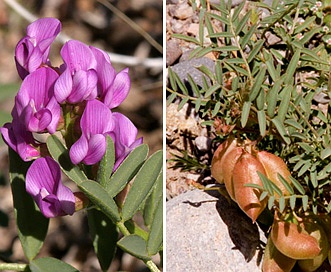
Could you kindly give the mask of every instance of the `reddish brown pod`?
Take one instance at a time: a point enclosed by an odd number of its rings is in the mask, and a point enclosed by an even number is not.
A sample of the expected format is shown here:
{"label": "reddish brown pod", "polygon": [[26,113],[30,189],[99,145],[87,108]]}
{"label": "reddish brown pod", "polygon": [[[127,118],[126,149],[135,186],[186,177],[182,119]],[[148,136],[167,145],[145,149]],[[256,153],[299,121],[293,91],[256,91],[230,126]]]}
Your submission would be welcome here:
{"label": "reddish brown pod", "polygon": [[211,173],[217,182],[223,184],[224,182],[224,177],[223,173],[222,166],[224,163],[226,154],[227,154],[237,146],[237,140],[233,137],[229,137],[228,139],[224,141],[221,145],[219,145],[214,154],[212,159],[211,166]]}
{"label": "reddish brown pod", "polygon": [[273,242],[279,251],[283,254],[293,259],[302,260],[308,259],[312,259],[318,256],[321,252],[320,242],[314,236],[310,235],[306,228],[310,228],[309,224],[298,224],[291,222],[287,222],[279,219],[275,219],[272,227],[271,234],[271,238]]}
{"label": "reddish brown pod", "polygon": [[[260,161],[264,168],[266,172],[266,176],[281,190],[284,196],[286,196],[290,194],[289,192],[280,180],[281,179],[277,176],[280,175],[291,185],[291,181],[289,177],[292,175],[291,174],[287,166],[283,160],[279,157],[273,154],[266,151],[261,151],[256,154],[258,160]],[[280,197],[277,194],[275,195],[276,199]]]}
{"label": "reddish brown pod", "polygon": [[297,261],[281,253],[275,246],[270,236],[269,236],[264,253],[263,261],[262,266],[262,271],[265,272],[290,272],[293,268],[296,262]]}
{"label": "reddish brown pod", "polygon": [[330,248],[327,235],[324,230],[322,226],[316,222],[310,222],[303,224],[305,225],[305,229],[309,234],[310,236],[315,238],[318,242],[319,246],[321,249],[320,253],[317,256],[310,259],[300,260],[299,259],[298,264],[302,271],[307,272],[312,272],[317,270],[328,256],[328,253]]}
{"label": "reddish brown pod", "polygon": [[257,159],[256,157],[249,153],[245,151],[240,157],[234,167],[233,172],[233,185],[234,193],[236,201],[241,209],[255,222],[258,216],[259,216],[266,206],[266,199],[261,202],[259,199],[261,191],[255,188],[246,186],[244,185],[249,184],[254,184],[262,186],[262,182],[257,172],[267,175],[261,163]]}

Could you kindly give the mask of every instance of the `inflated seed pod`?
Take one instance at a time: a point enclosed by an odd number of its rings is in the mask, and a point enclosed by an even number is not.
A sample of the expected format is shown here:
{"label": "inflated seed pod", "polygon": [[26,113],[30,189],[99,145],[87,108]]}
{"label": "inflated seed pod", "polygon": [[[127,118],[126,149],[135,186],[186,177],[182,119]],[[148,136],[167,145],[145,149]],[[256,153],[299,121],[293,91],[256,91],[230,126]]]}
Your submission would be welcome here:
{"label": "inflated seed pod", "polygon": [[328,257],[328,253],[330,248],[326,233],[325,232],[322,226],[317,223],[304,223],[304,227],[307,232],[308,232],[310,236],[314,237],[318,242],[321,249],[319,255],[311,259],[301,260],[298,261],[298,264],[302,271],[307,272],[312,272],[318,269],[322,264],[327,257]]}
{"label": "inflated seed pod", "polygon": [[[291,175],[290,171],[289,171],[287,166],[283,160],[279,157],[273,154],[266,151],[259,151],[261,152],[257,152],[256,156],[263,166],[266,172],[268,178],[282,191],[283,195],[289,195],[289,192],[280,180],[278,176],[279,173],[291,186],[290,174]],[[275,194],[276,199],[280,197],[277,193],[276,196]]]}
{"label": "inflated seed pod", "polygon": [[262,186],[262,183],[258,174],[259,172],[266,175],[265,171],[261,163],[250,153],[244,152],[240,157],[234,167],[233,172],[233,186],[235,199],[240,208],[255,222],[257,218],[266,206],[266,199],[261,202],[259,199],[261,193],[258,189],[251,187],[244,186],[247,184],[256,184]]}
{"label": "inflated seed pod", "polygon": [[224,158],[226,155],[228,153],[234,148],[237,146],[237,140],[233,137],[229,137],[228,139],[224,141],[221,145],[219,145],[214,154],[212,159],[211,166],[211,174],[215,179],[217,182],[223,184],[224,182],[224,177],[223,173],[222,166],[224,163]]}
{"label": "inflated seed pod", "polygon": [[227,191],[231,198],[235,201],[236,201],[235,193],[234,188],[234,183],[233,179],[234,173],[234,168],[237,162],[241,156],[244,152],[244,149],[241,147],[235,147],[223,157],[224,159],[223,163],[221,167],[224,178],[224,183]]}
{"label": "inflated seed pod", "polygon": [[263,261],[262,266],[262,271],[265,272],[290,272],[293,268],[296,262],[297,261],[293,259],[288,257],[280,252],[275,246],[270,236],[271,235],[269,235],[264,253]]}
{"label": "inflated seed pod", "polygon": [[277,218],[272,225],[271,238],[274,244],[281,253],[293,259],[302,260],[307,259],[311,259],[317,257],[321,252],[320,244],[319,241],[308,233],[303,225],[298,225],[294,223],[290,222],[286,222]]}

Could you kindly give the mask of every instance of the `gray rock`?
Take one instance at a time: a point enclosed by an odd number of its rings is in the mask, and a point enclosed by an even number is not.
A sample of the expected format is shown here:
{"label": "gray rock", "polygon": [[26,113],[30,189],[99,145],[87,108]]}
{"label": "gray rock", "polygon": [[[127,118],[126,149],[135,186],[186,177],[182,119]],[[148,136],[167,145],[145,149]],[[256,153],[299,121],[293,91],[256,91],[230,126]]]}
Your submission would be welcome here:
{"label": "gray rock", "polygon": [[266,239],[263,233],[238,207],[235,203],[229,203],[226,198],[221,196],[216,197],[199,190],[193,190],[180,195],[172,199],[167,202],[166,225],[166,270],[171,272],[200,271],[206,271],[210,272],[217,271],[237,272],[246,271],[253,272],[261,270],[260,266],[262,253],[261,244],[261,240],[265,243]]}
{"label": "gray rock", "polygon": [[214,73],[215,68],[215,64],[214,61],[206,57],[201,57],[203,58],[195,58],[188,60],[182,61],[175,65],[171,67],[172,70],[177,73],[179,77],[183,82],[187,82],[188,80],[188,74],[191,76],[196,84],[201,87],[203,86],[203,76],[205,76],[207,80],[208,81],[209,81],[207,77],[201,72],[196,68],[202,65],[204,65],[205,66]]}
{"label": "gray rock", "polygon": [[179,46],[179,43],[175,40],[172,39],[166,42],[166,65],[169,66],[175,63],[176,60],[181,56],[182,52],[182,51]]}

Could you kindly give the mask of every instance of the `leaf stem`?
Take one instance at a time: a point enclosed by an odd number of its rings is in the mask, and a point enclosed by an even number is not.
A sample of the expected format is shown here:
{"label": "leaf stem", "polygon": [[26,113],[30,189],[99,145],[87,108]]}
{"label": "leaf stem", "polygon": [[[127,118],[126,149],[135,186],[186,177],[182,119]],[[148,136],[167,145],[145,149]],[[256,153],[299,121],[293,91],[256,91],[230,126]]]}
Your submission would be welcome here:
{"label": "leaf stem", "polygon": [[0,271],[7,270],[21,271],[25,271],[25,269],[26,269],[28,265],[26,264],[10,263],[0,263]]}
{"label": "leaf stem", "polygon": [[160,271],[156,265],[152,260],[147,260],[149,261],[145,261],[146,266],[150,269],[150,271],[154,272],[158,272]]}
{"label": "leaf stem", "polygon": [[124,224],[124,222],[120,221],[121,222],[117,222],[116,224],[119,229],[122,233],[123,235],[127,236],[131,234]]}

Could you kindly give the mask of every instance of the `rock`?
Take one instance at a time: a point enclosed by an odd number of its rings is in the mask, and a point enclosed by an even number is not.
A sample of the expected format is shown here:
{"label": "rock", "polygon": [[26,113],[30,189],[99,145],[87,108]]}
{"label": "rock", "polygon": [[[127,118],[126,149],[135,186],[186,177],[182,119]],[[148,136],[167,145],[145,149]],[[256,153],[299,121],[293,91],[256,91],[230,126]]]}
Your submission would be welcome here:
{"label": "rock", "polygon": [[168,41],[167,40],[166,47],[166,65],[169,66],[174,64],[177,59],[181,56],[182,52],[182,51],[179,46],[179,44],[176,40],[172,39]]}
{"label": "rock", "polygon": [[208,58],[204,57],[200,58],[194,58],[189,60],[183,61],[171,67],[173,71],[177,73],[179,77],[183,82],[187,82],[188,80],[188,73],[192,77],[195,83],[199,86],[203,86],[203,76],[205,76],[208,82],[209,81],[210,81],[204,74],[196,68],[202,65],[203,65],[207,67],[213,74],[215,69],[215,65],[214,61]]}
{"label": "rock", "polygon": [[261,243],[260,239],[266,242],[266,239],[263,233],[238,207],[234,202],[230,203],[222,196],[216,197],[199,190],[194,190],[182,194],[172,199],[167,202],[166,223],[166,267],[167,271],[177,272],[188,271],[206,271],[210,272],[215,271],[245,271],[256,272],[261,270],[260,266],[261,258],[261,250],[257,250]]}

